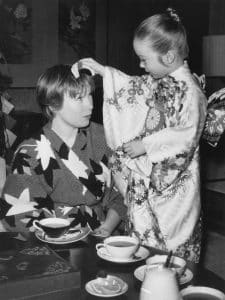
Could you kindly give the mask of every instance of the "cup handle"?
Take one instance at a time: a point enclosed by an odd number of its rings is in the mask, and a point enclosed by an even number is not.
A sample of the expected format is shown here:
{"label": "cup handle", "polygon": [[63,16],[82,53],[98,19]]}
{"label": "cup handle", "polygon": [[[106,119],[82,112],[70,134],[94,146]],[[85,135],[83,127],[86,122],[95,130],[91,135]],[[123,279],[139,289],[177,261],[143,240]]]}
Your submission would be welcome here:
{"label": "cup handle", "polygon": [[38,226],[39,222],[38,220],[34,220],[33,223],[33,227],[40,231],[44,233],[44,231],[40,226],[39,224]]}
{"label": "cup handle", "polygon": [[97,252],[100,248],[105,247],[105,244],[103,243],[98,243],[97,242],[96,247]]}

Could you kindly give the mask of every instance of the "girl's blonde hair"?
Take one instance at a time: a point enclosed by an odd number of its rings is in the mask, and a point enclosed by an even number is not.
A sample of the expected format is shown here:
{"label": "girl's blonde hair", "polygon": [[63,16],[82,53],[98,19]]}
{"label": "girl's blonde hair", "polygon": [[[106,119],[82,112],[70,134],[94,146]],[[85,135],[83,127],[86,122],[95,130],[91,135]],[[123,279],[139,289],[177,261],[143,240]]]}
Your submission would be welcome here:
{"label": "girl's blonde hair", "polygon": [[157,52],[162,55],[166,54],[170,50],[175,49],[180,57],[184,59],[188,57],[189,49],[187,39],[186,31],[178,15],[174,9],[168,8],[164,13],[160,14],[156,14],[144,20],[137,28],[134,34],[134,38],[139,39],[148,39],[151,47]]}

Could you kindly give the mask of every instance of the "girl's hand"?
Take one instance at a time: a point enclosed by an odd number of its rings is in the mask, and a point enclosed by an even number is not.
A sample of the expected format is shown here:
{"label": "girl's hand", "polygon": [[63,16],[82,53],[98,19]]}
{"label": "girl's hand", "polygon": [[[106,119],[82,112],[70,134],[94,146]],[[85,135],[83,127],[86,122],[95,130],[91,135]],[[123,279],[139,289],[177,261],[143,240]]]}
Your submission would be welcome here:
{"label": "girl's hand", "polygon": [[85,68],[90,70],[92,74],[93,75],[98,74],[104,77],[105,73],[105,67],[93,59],[91,58],[86,58],[79,60],[78,64],[78,68],[81,69],[85,69]]}
{"label": "girl's hand", "polygon": [[134,158],[141,155],[145,154],[146,152],[144,145],[141,140],[136,140],[126,143],[123,144],[123,148],[124,152],[128,154],[131,158]]}

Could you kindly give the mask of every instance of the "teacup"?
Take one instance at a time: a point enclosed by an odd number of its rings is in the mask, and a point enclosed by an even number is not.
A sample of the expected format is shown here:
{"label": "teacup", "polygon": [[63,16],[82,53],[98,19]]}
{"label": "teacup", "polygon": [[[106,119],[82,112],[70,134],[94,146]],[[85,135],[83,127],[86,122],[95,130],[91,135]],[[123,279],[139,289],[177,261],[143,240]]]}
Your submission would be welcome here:
{"label": "teacup", "polygon": [[[179,276],[180,276],[184,273],[186,266],[186,262],[184,259],[177,256],[172,256],[170,261],[170,265],[169,268],[174,271]],[[167,259],[167,255],[156,255],[151,257],[146,260],[147,268],[148,269],[150,269],[152,267],[159,267],[164,265]]]}
{"label": "teacup", "polygon": [[70,221],[66,219],[55,217],[51,217],[53,218],[47,218],[39,220],[34,220],[33,223],[34,228],[35,228],[50,237],[55,238],[59,237],[68,232],[70,228]]}
{"label": "teacup", "polygon": [[126,259],[132,257],[138,249],[139,247],[139,241],[136,237],[126,236],[112,236],[105,239],[104,238],[104,243],[100,243],[96,244],[96,248],[97,250],[102,247],[105,247],[106,250],[112,257],[120,259]]}
{"label": "teacup", "polygon": [[190,286],[182,290],[181,291],[182,299],[187,300],[225,300],[225,294],[220,291],[216,289],[202,286]]}

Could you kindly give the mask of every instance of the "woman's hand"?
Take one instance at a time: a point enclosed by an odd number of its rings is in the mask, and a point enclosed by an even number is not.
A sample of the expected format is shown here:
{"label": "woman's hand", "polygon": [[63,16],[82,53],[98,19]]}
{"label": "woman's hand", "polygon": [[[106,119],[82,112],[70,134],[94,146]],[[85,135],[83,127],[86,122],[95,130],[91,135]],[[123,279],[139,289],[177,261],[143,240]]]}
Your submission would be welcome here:
{"label": "woman's hand", "polygon": [[105,238],[110,236],[111,233],[109,232],[107,228],[104,227],[104,225],[101,225],[101,226],[97,228],[93,231],[93,235],[103,237]]}
{"label": "woman's hand", "polygon": [[77,73],[76,69],[89,69],[91,71],[92,75],[98,74],[104,77],[105,73],[105,67],[93,59],[91,58],[85,58],[80,60],[72,66],[72,73],[74,70],[76,74]]}
{"label": "woman's hand", "polygon": [[112,232],[119,223],[121,220],[120,216],[118,214],[113,208],[109,208],[105,221],[96,229],[94,231],[94,235],[99,236],[106,237],[110,236]]}

